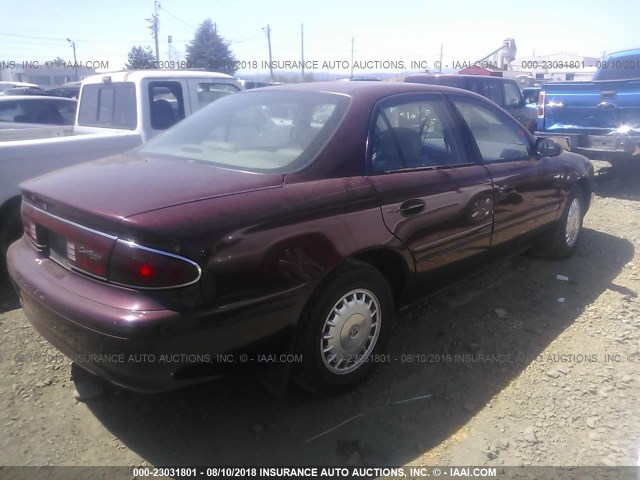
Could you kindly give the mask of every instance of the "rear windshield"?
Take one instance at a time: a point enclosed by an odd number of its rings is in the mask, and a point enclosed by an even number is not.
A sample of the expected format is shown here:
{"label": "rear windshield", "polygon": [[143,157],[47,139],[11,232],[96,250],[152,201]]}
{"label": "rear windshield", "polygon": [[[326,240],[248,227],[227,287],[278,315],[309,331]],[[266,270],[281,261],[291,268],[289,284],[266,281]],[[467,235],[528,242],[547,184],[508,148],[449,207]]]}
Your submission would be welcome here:
{"label": "rear windshield", "polygon": [[91,126],[134,130],[136,126],[136,103],[135,88],[133,82],[122,82],[124,83],[92,84],[86,85],[82,88],[78,118],[78,124],[84,126]]}
{"label": "rear windshield", "polygon": [[224,97],[204,108],[139,149],[140,153],[150,155],[163,155],[211,163],[222,167],[256,172],[285,173],[295,171],[314,159],[337,129],[349,105],[349,97],[335,94],[311,92],[273,91],[254,90]]}

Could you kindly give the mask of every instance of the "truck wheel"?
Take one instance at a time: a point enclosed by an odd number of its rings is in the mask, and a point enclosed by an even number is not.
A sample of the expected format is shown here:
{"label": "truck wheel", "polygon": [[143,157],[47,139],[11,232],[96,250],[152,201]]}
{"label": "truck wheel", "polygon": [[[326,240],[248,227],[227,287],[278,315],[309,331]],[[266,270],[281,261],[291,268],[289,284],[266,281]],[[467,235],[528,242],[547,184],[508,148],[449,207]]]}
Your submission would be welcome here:
{"label": "truck wheel", "polygon": [[7,250],[12,243],[20,238],[23,232],[21,221],[19,203],[17,208],[10,208],[6,216],[1,220],[0,229],[0,258],[3,264],[6,257]]}
{"label": "truck wheel", "polygon": [[363,262],[350,261],[333,272],[313,295],[301,317],[297,337],[297,351],[302,354],[302,363],[298,365],[296,380],[304,388],[318,395],[336,393],[352,388],[371,374],[375,366],[374,357],[382,351],[387,342],[394,314],[393,297],[388,283],[378,270]]}
{"label": "truck wheel", "polygon": [[585,209],[584,194],[582,189],[578,185],[574,186],[567,199],[563,213],[553,229],[542,237],[540,243],[535,251],[545,257],[555,259],[564,259],[570,257],[576,249],[582,226]]}

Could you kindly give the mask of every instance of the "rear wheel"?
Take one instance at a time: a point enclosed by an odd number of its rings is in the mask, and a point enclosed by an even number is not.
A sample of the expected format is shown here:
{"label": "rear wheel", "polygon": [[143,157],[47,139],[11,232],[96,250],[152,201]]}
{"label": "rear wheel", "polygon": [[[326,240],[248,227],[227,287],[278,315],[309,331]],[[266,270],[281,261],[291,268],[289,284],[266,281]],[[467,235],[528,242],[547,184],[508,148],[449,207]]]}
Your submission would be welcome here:
{"label": "rear wheel", "polygon": [[389,331],[394,312],[392,294],[388,283],[378,270],[365,263],[351,261],[335,270],[313,296],[306,308],[301,319],[297,337],[298,351],[304,355],[297,376],[298,382],[306,389],[318,394],[336,393],[354,387],[372,373],[375,366],[375,356],[383,350],[388,338]]}
{"label": "rear wheel", "polygon": [[546,257],[556,259],[562,259],[570,257],[576,249],[582,226],[583,219],[585,211],[585,203],[583,190],[576,184],[569,195],[561,217],[552,230],[542,237],[538,247],[535,252],[541,254]]}

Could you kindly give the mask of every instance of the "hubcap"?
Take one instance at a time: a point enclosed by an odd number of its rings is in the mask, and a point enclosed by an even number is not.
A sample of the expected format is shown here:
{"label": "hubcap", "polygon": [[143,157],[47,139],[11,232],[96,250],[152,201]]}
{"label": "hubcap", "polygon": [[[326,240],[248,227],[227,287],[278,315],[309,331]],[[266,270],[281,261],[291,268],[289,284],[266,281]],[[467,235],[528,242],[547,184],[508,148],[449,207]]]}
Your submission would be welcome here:
{"label": "hubcap", "polygon": [[568,211],[567,218],[565,236],[566,245],[569,247],[573,247],[577,240],[580,229],[581,212],[581,208],[580,201],[576,198],[574,198],[571,203]]}
{"label": "hubcap", "polygon": [[356,289],[345,294],[333,307],[325,319],[320,344],[321,355],[324,363],[328,370],[336,374],[346,374],[355,370],[365,362],[375,346],[379,333],[381,318],[379,303],[376,297],[371,291],[364,289]]}

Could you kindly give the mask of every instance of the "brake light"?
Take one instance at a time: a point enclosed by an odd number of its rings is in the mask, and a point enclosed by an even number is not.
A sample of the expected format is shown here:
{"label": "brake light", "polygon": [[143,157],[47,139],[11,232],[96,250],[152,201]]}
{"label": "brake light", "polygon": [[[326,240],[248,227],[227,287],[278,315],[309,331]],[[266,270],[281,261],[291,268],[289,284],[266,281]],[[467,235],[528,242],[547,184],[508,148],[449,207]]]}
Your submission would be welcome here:
{"label": "brake light", "polygon": [[176,288],[193,284],[199,280],[201,273],[201,269],[195,262],[180,256],[146,247],[140,246],[133,242],[118,240],[112,253],[109,268],[109,282],[135,288],[158,289]]}
{"label": "brake light", "polygon": [[545,102],[546,92],[542,90],[539,94],[538,100],[537,115],[539,119],[543,119],[544,118],[545,106]]}

